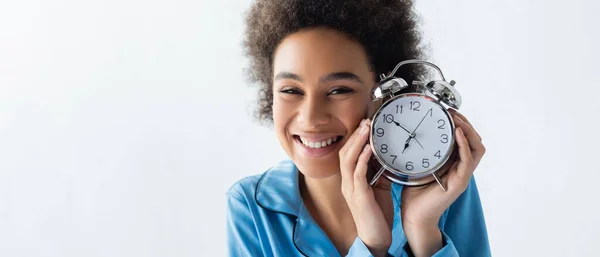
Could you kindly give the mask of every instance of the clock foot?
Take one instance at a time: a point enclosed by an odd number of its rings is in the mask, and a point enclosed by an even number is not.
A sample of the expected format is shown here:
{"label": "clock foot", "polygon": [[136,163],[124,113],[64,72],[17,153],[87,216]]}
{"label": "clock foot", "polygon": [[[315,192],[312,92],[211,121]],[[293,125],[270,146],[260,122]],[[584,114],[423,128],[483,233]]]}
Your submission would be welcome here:
{"label": "clock foot", "polygon": [[377,172],[373,178],[369,183],[371,186],[375,185],[376,182],[383,173],[385,170],[385,168],[383,167],[381,167],[378,172]]}
{"label": "clock foot", "polygon": [[436,172],[432,173],[432,174],[437,182],[440,186],[446,193],[447,189],[440,177],[438,176]]}

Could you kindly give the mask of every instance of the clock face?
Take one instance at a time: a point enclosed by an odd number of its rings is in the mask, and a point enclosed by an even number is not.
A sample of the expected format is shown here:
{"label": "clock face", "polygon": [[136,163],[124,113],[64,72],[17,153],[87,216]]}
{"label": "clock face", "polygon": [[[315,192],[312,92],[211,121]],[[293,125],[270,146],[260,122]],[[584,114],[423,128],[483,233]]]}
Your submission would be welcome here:
{"label": "clock face", "polygon": [[418,94],[407,94],[397,98],[383,106],[373,121],[373,128],[371,133],[372,145],[379,160],[388,166],[405,173],[416,174],[427,172],[437,167],[447,160],[454,143],[454,128],[445,109],[436,103]]}

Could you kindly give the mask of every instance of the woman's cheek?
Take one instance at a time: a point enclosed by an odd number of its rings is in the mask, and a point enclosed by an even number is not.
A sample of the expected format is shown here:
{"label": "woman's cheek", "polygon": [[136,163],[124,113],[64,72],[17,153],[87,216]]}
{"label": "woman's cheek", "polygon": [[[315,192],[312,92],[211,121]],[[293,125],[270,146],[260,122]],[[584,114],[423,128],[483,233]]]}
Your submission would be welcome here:
{"label": "woman's cheek", "polygon": [[344,101],[343,104],[339,105],[338,112],[337,111],[339,117],[345,120],[354,121],[359,121],[363,119],[368,117],[369,113],[369,103],[361,98],[356,98],[349,101]]}

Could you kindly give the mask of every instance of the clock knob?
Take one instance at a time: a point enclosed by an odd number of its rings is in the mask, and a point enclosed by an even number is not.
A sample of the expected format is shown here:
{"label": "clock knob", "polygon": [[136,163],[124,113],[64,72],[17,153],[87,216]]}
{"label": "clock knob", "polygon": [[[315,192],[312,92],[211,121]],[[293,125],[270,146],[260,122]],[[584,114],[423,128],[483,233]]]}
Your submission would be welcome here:
{"label": "clock knob", "polygon": [[442,102],[451,107],[455,109],[459,109],[462,103],[462,99],[459,93],[454,86],[455,81],[451,80],[449,83],[445,81],[431,81],[426,84],[426,89],[432,94],[436,97]]}
{"label": "clock knob", "polygon": [[395,94],[408,87],[408,85],[406,81],[400,78],[391,77],[383,80],[384,81],[379,82],[379,86],[378,86],[373,90],[372,94],[375,100],[381,99],[381,98],[389,96],[393,96]]}

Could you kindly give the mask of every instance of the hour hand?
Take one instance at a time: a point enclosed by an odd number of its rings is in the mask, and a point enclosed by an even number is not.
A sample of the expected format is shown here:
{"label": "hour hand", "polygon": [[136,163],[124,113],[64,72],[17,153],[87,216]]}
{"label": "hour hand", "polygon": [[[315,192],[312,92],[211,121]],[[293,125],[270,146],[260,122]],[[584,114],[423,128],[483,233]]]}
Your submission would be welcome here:
{"label": "hour hand", "polygon": [[394,120],[392,120],[393,123],[400,127],[404,130],[410,134],[412,133],[401,125],[400,124],[400,123]]}
{"label": "hour hand", "polygon": [[411,140],[411,139],[414,137],[410,136],[409,137],[405,143],[404,148],[402,152],[403,154],[404,152],[409,146],[409,144]]}

